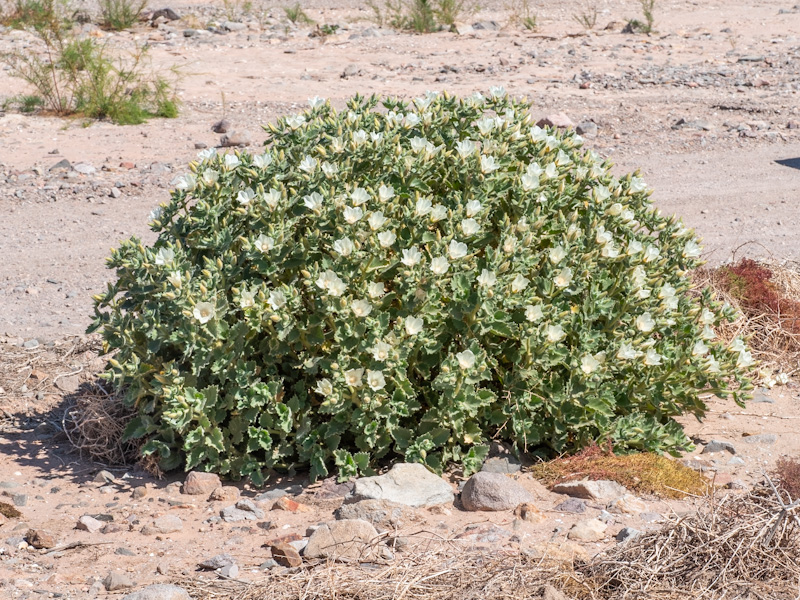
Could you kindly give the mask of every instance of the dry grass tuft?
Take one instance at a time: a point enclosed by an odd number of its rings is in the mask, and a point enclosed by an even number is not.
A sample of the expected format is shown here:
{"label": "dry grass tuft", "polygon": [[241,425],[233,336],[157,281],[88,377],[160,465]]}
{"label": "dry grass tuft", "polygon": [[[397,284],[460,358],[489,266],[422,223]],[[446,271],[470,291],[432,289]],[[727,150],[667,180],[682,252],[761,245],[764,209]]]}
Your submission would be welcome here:
{"label": "dry grass tuft", "polygon": [[531,470],[532,474],[547,485],[587,478],[593,480],[606,479],[615,481],[639,494],[649,494],[667,498],[683,498],[688,495],[701,496],[710,493],[713,488],[712,484],[701,474],[672,459],[650,453],[643,453],[616,455],[597,446],[591,446],[577,454],[534,465]]}
{"label": "dry grass tuft", "polygon": [[4,502],[0,502],[0,514],[7,518],[18,518],[23,514],[18,510],[12,505]]}
{"label": "dry grass tuft", "polygon": [[800,498],[800,462],[797,458],[781,457],[777,460],[773,475],[777,486],[793,498]]}

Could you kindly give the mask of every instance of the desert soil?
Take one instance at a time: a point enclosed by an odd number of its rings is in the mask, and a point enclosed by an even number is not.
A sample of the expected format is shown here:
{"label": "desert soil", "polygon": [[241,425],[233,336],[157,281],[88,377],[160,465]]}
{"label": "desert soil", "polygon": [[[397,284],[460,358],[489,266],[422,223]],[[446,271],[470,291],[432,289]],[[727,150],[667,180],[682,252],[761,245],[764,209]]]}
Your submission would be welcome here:
{"label": "desert soil", "polygon": [[[328,97],[339,107],[354,92],[416,96],[434,88],[464,95],[496,85],[532,100],[535,115],[563,113],[586,129],[586,144],[614,162],[619,173],[640,169],[654,190],[653,199],[661,211],[678,214],[702,236],[710,263],[744,255],[791,259],[800,258],[800,230],[796,221],[800,184],[800,7],[791,0],[657,1],[655,34],[622,34],[624,22],[641,14],[636,0],[597,0],[598,26],[588,33],[572,17],[585,11],[583,1],[530,2],[539,24],[535,33],[515,24],[507,3],[493,1],[463,20],[483,26],[417,36],[375,26],[365,5],[346,0],[331,5],[315,0],[302,6],[318,24],[340,25],[335,36],[309,37],[314,27],[287,24],[280,6],[255,5],[248,15],[219,4],[169,3],[182,19],[112,34],[86,24],[83,31],[124,52],[146,42],[155,68],[179,67],[180,117],[130,127],[6,111],[0,117],[0,335],[0,500],[16,504],[23,516],[0,525],[0,596],[7,598],[81,598],[108,593],[99,581],[112,571],[123,572],[137,585],[188,577],[216,577],[195,572],[198,561],[228,551],[240,565],[239,579],[255,578],[269,554],[262,544],[280,536],[304,537],[307,526],[330,519],[343,491],[328,484],[307,489],[299,496],[311,512],[269,510],[259,524],[208,521],[228,504],[180,494],[178,474],[158,481],[137,468],[111,470],[113,481],[96,477],[102,466],[75,454],[60,432],[60,414],[103,366],[96,343],[81,337],[91,318],[92,297],[113,277],[103,266],[110,249],[132,234],[152,242],[148,212],[169,198],[170,183],[202,147],[220,144],[210,126],[224,117],[257,148],[263,138],[261,124],[303,107],[310,96]],[[737,480],[748,486],[781,455],[798,455],[796,383],[760,392],[744,411],[726,400],[710,399],[711,413],[705,422],[685,421],[699,448],[686,460],[725,483]],[[434,531],[442,538],[496,549],[537,548],[549,541],[563,547],[571,523],[599,515],[604,506],[590,503],[583,515],[572,515],[554,510],[562,500],[522,473],[517,479],[532,491],[547,519],[539,525],[516,521],[510,512],[471,513],[455,508],[420,511],[402,527],[404,535]],[[658,516],[692,508],[692,503],[646,498],[648,516],[616,515],[604,541],[581,544],[582,552],[597,553],[623,526],[645,529],[658,526]],[[51,532],[59,545],[82,541],[91,545],[52,553],[25,547],[28,528]],[[0,31],[0,51],[36,51],[34,39],[24,31]],[[163,514],[180,516],[182,530],[148,535],[141,530]],[[0,99],[31,91],[5,68],[0,71]],[[82,515],[103,515],[114,524],[106,533],[75,530]],[[736,453],[698,454],[712,438],[733,443]],[[261,493],[239,484],[244,498]],[[71,167],[51,169],[64,158]]]}

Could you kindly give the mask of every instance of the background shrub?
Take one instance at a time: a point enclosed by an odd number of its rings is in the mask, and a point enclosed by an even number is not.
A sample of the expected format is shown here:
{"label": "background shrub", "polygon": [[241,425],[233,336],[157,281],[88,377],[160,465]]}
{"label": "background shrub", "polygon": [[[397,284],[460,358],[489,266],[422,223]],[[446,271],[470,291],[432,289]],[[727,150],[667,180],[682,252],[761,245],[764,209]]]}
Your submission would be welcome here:
{"label": "background shrub", "polygon": [[271,123],[263,155],[203,153],[176,182],[171,201],[154,218],[158,241],[148,248],[133,237],[111,255],[118,279],[97,301],[94,329],[102,329],[107,349],[117,351],[107,375],[139,412],[126,434],[147,439],[143,452],[160,456],[162,468],[202,468],[261,481],[263,468],[309,467],[314,478],[336,465],[342,477],[366,471],[379,460],[400,457],[439,469],[452,460],[470,471],[480,466],[489,438],[508,440],[518,449],[565,452],[610,439],[617,450],[642,449],[674,452],[691,445],[673,416],[706,412],[699,393],[731,394],[738,403],[749,384],[742,373],[754,362],[742,341],[716,342],[713,327],[734,312],[712,301],[708,292],[690,296],[688,270],[698,265],[699,246],[691,230],[651,209],[647,187],[637,175],[616,178],[593,152],[582,149],[578,135],[531,127],[530,106],[495,87],[489,97],[456,98],[432,93],[412,101],[354,97],[341,113],[315,97],[309,111]]}

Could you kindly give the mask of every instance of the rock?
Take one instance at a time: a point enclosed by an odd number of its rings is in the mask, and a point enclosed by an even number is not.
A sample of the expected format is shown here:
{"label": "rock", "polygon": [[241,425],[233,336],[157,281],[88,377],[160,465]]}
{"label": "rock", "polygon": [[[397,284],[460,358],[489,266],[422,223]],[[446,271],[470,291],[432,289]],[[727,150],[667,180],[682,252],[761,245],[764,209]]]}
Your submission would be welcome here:
{"label": "rock", "polygon": [[142,499],[148,495],[148,488],[144,486],[139,486],[134,488],[132,492],[132,499]]}
{"label": "rock", "polygon": [[364,500],[368,499],[385,500],[414,507],[424,507],[453,502],[454,494],[451,486],[440,477],[430,472],[424,465],[417,463],[398,463],[385,475],[356,479],[353,495],[354,500]]}
{"label": "rock", "polygon": [[71,163],[66,159],[62,159],[51,167],[49,169],[50,172],[63,171],[68,171],[72,169]]}
{"label": "rock", "polygon": [[112,198],[117,199],[121,197],[122,193],[120,189],[116,187],[112,187],[109,191],[109,196]]}
{"label": "rock", "polygon": [[230,121],[226,119],[221,119],[223,120],[218,121],[211,126],[211,131],[215,133],[222,134],[228,133],[231,129],[232,125]]}
{"label": "rock", "polygon": [[745,482],[740,479],[734,479],[726,484],[725,487],[727,489],[735,490],[739,491],[748,490],[749,486]]}
{"label": "rock", "polygon": [[250,145],[252,142],[252,137],[249,131],[245,130],[233,131],[228,134],[222,136],[220,140],[220,147],[241,147]]}
{"label": "rock", "polygon": [[166,515],[156,518],[153,525],[147,525],[142,528],[142,533],[146,535],[165,534],[181,531],[183,528],[183,523],[179,517],[172,515]]}
{"label": "rock", "polygon": [[27,505],[28,498],[28,494],[23,494],[15,494],[12,496],[12,500],[15,506],[23,507]]}
{"label": "rock", "polygon": [[455,539],[468,541],[477,544],[502,544],[506,542],[512,537],[513,533],[493,523],[476,524],[467,525],[462,533],[455,536]]}
{"label": "rock", "polygon": [[714,128],[713,124],[708,121],[703,119],[693,120],[688,120],[681,117],[672,127],[672,129],[679,129],[683,128],[696,129],[700,130],[709,131]]}
{"label": "rock", "polygon": [[31,529],[27,533],[25,539],[29,545],[37,549],[49,549],[56,546],[56,539],[54,535],[43,530]]}
{"label": "rock", "polygon": [[311,508],[304,504],[300,503],[285,496],[282,496],[273,504],[273,510],[282,510],[290,512],[310,512]]}
{"label": "rock", "polygon": [[93,517],[86,515],[80,517],[76,526],[76,529],[88,531],[90,533],[95,533],[99,531],[104,526],[103,522],[98,520]]}
{"label": "rock", "polygon": [[800,121],[794,120],[788,120],[786,128],[789,129],[800,129]]}
{"label": "rock", "polygon": [[716,440],[712,440],[707,444],[706,444],[701,453],[703,454],[710,453],[725,451],[733,455],[737,454],[736,453],[736,449],[732,443]]}
{"label": "rock", "polygon": [[203,570],[217,570],[235,563],[235,559],[228,553],[216,555],[199,563],[198,567]]}
{"label": "rock", "polygon": [[607,509],[611,512],[619,514],[638,514],[647,510],[647,506],[644,501],[630,494],[626,494],[612,501],[608,504]]}
{"label": "rock", "polygon": [[623,543],[636,537],[641,535],[641,531],[630,527],[625,527],[616,534],[615,538],[618,542]]}
{"label": "rock", "polygon": [[298,551],[288,543],[280,542],[270,546],[273,560],[279,565],[292,568],[301,566],[302,560]]}
{"label": "rock", "polygon": [[182,488],[182,493],[189,495],[207,495],[222,485],[218,475],[211,473],[192,471],[187,475]]}
{"label": "rock", "polygon": [[522,503],[515,508],[514,515],[527,522],[534,523],[540,523],[548,519],[546,517],[533,503]]}
{"label": "rock", "polygon": [[579,135],[586,136],[593,136],[597,135],[598,129],[597,125],[591,121],[586,121],[579,123],[576,127],[576,131]]}
{"label": "rock", "polygon": [[136,556],[136,552],[124,547],[119,547],[115,550],[115,554],[123,556]]}
{"label": "rock", "polygon": [[541,600],[570,600],[565,594],[557,589],[551,585],[546,584],[540,588],[538,593]]}
{"label": "rock", "polygon": [[643,512],[638,516],[643,522],[648,523],[653,523],[663,521],[663,517],[660,513],[652,512]]}
{"label": "rock", "polygon": [[110,572],[103,581],[103,585],[107,591],[114,591],[134,587],[135,583],[125,574],[118,572]]}
{"label": "rock", "polygon": [[71,167],[77,172],[86,175],[90,175],[95,173],[97,169],[93,166],[87,163],[77,163]]}
{"label": "rock", "polygon": [[269,570],[276,567],[281,566],[276,560],[272,559],[267,559],[267,560],[260,564],[259,567],[260,570]]}
{"label": "rock", "polygon": [[465,509],[469,511],[495,511],[510,510],[523,503],[533,502],[533,496],[517,482],[503,474],[482,471],[472,476],[466,483],[461,493],[461,501]]}
{"label": "rock", "polygon": [[743,442],[750,444],[767,445],[771,445],[776,443],[777,439],[777,435],[773,434],[764,434],[760,434],[743,437]]}
{"label": "rock", "polygon": [[219,569],[219,575],[226,578],[236,578],[239,573],[239,568],[237,564],[232,564]]}
{"label": "rock", "polygon": [[491,20],[487,20],[474,23],[472,26],[474,30],[481,30],[496,31],[502,28],[499,23],[495,21]]}
{"label": "rock", "polygon": [[122,600],[192,600],[189,594],[183,588],[169,584],[154,584],[146,587],[123,597]]}
{"label": "rock", "polygon": [[474,32],[474,27],[468,24],[464,23],[457,23],[453,25],[453,30],[459,35],[465,35]]}
{"label": "rock", "polygon": [[154,21],[160,18],[170,21],[178,20],[181,18],[173,9],[169,8],[162,8],[154,11],[150,17],[150,21]]}
{"label": "rock", "polygon": [[733,456],[728,460],[726,464],[732,466],[740,466],[745,464],[745,460],[737,456]]}
{"label": "rock", "polygon": [[604,538],[604,534],[608,526],[597,518],[576,523],[570,530],[567,535],[568,539],[588,542],[599,541]]}
{"label": "rock", "polygon": [[359,65],[355,64],[350,64],[345,67],[340,77],[345,79],[359,75],[361,72]]}
{"label": "rock", "polygon": [[584,480],[582,481],[574,481],[557,484],[553,487],[553,492],[568,495],[574,497],[602,502],[608,502],[629,492],[625,487],[613,481],[607,480],[600,480],[594,481]]}
{"label": "rock", "polygon": [[273,500],[273,501],[288,495],[296,495],[302,493],[303,487],[299,485],[291,485],[281,488],[276,488],[262,493],[255,497],[255,502],[261,502]]}
{"label": "rock", "polygon": [[560,113],[555,113],[548,115],[537,122],[537,126],[542,128],[547,127],[564,129],[565,128],[573,127],[574,123],[572,121],[564,112]]}
{"label": "rock", "polygon": [[570,497],[553,508],[557,511],[566,513],[581,514],[586,511],[586,503],[582,499]]}
{"label": "rock", "polygon": [[747,55],[739,58],[737,62],[763,62],[766,58],[762,55]]}
{"label": "rock", "polygon": [[59,378],[55,383],[55,385],[59,390],[68,394],[71,394],[77,391],[80,385],[80,378],[76,375],[72,375]]}
{"label": "rock", "polygon": [[409,521],[418,519],[419,515],[411,508],[406,505],[384,500],[363,500],[355,503],[342,505],[334,514],[337,520],[351,520],[358,519],[366,521],[377,527],[388,529],[402,527]]}
{"label": "rock", "polygon": [[240,499],[240,493],[239,489],[233,486],[220,486],[212,491],[208,499],[210,501],[235,502]]}
{"label": "rock", "polygon": [[521,464],[519,460],[512,456],[500,456],[496,457],[491,457],[486,459],[483,464],[481,470],[483,472],[509,474],[519,472],[521,468]]}
{"label": "rock", "polygon": [[225,21],[220,25],[221,29],[232,32],[241,31],[247,29],[247,25],[245,23],[229,21]]}
{"label": "rock", "polygon": [[263,518],[265,513],[260,509],[250,500],[240,500],[235,505],[226,507],[220,511],[220,515],[223,520],[227,522],[237,522],[245,520],[257,520]]}
{"label": "rock", "polygon": [[156,569],[157,573],[161,575],[166,575],[169,573],[170,567],[169,563],[162,561],[157,564]]}
{"label": "rock", "polygon": [[333,560],[348,559],[362,560],[366,561],[373,560],[381,555],[379,549],[375,546],[378,536],[376,529],[369,522],[358,519],[351,520],[340,520],[327,522],[322,525],[312,534],[304,551],[304,555],[309,558],[324,558]]}
{"label": "rock", "polygon": [[93,480],[96,483],[100,483],[104,484],[109,483],[113,483],[116,479],[114,475],[108,471],[102,470],[97,473]]}
{"label": "rock", "polygon": [[40,344],[38,340],[34,338],[35,339],[30,339],[23,342],[22,347],[26,349],[33,349],[38,348]]}
{"label": "rock", "polygon": [[335,499],[349,497],[352,493],[355,485],[353,481],[347,481],[342,483],[338,483],[335,477],[331,477],[322,481],[320,486],[316,488],[313,492],[315,499]]}

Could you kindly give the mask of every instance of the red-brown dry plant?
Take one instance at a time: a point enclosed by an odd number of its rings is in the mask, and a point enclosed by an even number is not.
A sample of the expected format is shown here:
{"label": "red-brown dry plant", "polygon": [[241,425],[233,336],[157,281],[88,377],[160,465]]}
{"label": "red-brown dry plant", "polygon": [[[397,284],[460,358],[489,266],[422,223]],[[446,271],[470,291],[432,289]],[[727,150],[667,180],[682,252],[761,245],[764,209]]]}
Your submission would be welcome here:
{"label": "red-brown dry plant", "polygon": [[777,460],[773,475],[777,480],[779,487],[785,491],[790,496],[792,500],[800,499],[800,461],[796,458],[782,457]]}

